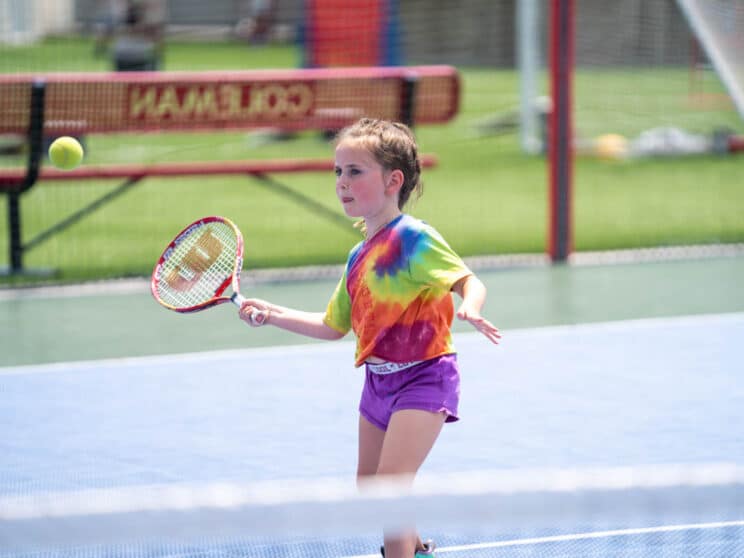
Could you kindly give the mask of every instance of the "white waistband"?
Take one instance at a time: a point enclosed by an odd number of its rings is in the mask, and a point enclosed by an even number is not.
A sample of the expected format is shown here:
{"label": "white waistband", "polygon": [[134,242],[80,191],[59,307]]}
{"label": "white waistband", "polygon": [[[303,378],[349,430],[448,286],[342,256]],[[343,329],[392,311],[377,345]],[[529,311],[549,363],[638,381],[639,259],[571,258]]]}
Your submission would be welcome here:
{"label": "white waistband", "polygon": [[368,370],[373,373],[383,375],[390,374],[412,367],[424,361],[412,361],[410,362],[405,362],[401,363],[393,362],[371,363],[367,362],[365,363]]}

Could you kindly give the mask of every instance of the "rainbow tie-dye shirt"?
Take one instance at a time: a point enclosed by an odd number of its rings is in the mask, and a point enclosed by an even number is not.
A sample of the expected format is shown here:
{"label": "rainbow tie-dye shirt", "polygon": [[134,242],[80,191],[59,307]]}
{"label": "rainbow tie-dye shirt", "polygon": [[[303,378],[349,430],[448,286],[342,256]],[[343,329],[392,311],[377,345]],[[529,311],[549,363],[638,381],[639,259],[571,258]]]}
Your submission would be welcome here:
{"label": "rainbow tie-dye shirt", "polygon": [[404,213],[370,238],[351,249],[344,273],[328,304],[324,320],[327,325],[344,334],[352,328],[357,338],[355,365],[360,366],[371,355],[390,362],[405,362],[429,359],[454,352],[450,328],[454,314],[451,288],[459,280],[471,274],[470,270],[433,227]]}

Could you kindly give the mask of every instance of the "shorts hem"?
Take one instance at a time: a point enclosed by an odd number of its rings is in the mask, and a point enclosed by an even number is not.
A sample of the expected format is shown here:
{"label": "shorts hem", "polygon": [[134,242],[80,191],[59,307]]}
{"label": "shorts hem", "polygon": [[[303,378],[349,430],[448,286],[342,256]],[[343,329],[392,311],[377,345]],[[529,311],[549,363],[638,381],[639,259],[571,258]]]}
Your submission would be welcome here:
{"label": "shorts hem", "polygon": [[402,404],[404,405],[397,406],[392,409],[391,415],[398,411],[407,410],[419,410],[434,413],[444,413],[446,416],[445,422],[455,422],[460,420],[460,417],[450,409],[444,406],[436,407],[422,405],[408,404]]}

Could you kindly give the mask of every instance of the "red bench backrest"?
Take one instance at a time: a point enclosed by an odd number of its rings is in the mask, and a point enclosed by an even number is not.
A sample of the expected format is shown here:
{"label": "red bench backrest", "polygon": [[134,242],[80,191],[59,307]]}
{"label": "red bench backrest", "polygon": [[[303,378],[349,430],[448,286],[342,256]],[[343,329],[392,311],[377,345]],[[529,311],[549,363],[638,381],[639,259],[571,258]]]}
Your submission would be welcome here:
{"label": "red bench backrest", "polygon": [[177,131],[274,127],[290,130],[339,128],[363,116],[400,120],[404,82],[407,77],[416,77],[413,120],[417,124],[442,123],[453,118],[459,109],[459,76],[456,69],[448,66],[418,66],[414,67],[349,68],[255,71],[204,72],[83,73],[71,74],[20,74],[0,75],[0,133],[26,133],[29,126],[31,86],[35,79],[45,82],[45,133],[52,135],[108,132]]}

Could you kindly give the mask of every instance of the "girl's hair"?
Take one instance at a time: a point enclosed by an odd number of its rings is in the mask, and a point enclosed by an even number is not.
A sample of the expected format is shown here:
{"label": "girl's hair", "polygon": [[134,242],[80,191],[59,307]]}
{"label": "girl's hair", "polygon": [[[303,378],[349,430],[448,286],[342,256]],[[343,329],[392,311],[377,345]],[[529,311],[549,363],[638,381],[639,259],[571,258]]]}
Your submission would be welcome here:
{"label": "girl's hair", "polygon": [[421,168],[415,136],[408,126],[401,123],[369,118],[363,118],[355,123],[341,130],[336,137],[336,145],[346,141],[352,141],[360,144],[368,150],[379,164],[386,170],[399,170],[403,173],[404,181],[399,193],[398,206],[401,211],[414,193],[417,200],[423,193],[423,185],[420,178]]}

